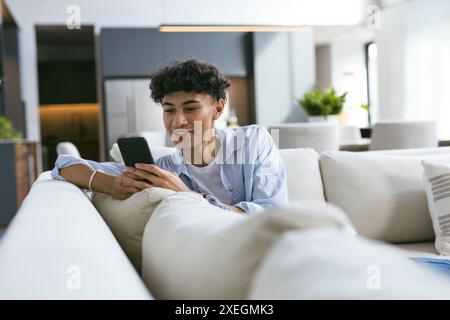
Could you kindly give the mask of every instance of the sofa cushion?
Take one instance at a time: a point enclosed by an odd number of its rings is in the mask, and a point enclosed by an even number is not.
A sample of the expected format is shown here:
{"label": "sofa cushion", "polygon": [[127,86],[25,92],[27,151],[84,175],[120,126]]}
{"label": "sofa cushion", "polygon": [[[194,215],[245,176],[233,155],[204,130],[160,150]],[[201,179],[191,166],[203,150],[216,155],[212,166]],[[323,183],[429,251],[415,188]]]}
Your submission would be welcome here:
{"label": "sofa cushion", "polygon": [[378,239],[394,243],[411,242],[418,242],[434,240],[434,234],[428,209],[425,191],[422,179],[421,159],[439,159],[450,162],[450,153],[437,155],[407,156],[371,153],[329,152],[320,155],[320,164],[326,200],[342,208],[348,214],[356,229],[359,233],[370,238]]}
{"label": "sofa cushion", "polygon": [[430,212],[436,238],[435,243],[436,250],[443,255],[450,255],[450,164],[442,163],[432,163],[424,160],[422,163],[424,167],[424,182],[426,189],[429,210]]}
{"label": "sofa cushion", "polygon": [[307,206],[296,205],[282,209],[269,209],[257,215],[249,216],[220,209],[211,205],[200,196],[192,193],[180,192],[164,199],[155,210],[144,231],[143,248],[143,279],[154,295],[159,299],[243,299],[246,295],[253,272],[276,239],[286,230],[309,228],[335,228],[351,233],[350,221],[340,209],[325,205]]}
{"label": "sofa cushion", "polygon": [[429,299],[450,299],[450,277],[442,275],[430,267],[423,266],[406,257],[404,253],[390,245],[358,237],[349,237],[333,230],[308,230],[303,232],[291,231],[284,234],[273,246],[260,265],[253,279],[248,298],[261,300],[274,299]]}
{"label": "sofa cushion", "polygon": [[318,153],[312,149],[308,148],[299,148],[295,149],[284,149],[280,150],[280,154],[285,165],[287,176],[288,193],[290,202],[318,201],[325,202],[320,170],[318,161],[319,157]]}
{"label": "sofa cushion", "polygon": [[137,192],[127,199],[123,200],[114,199],[112,196],[106,194],[94,192],[92,196],[92,202],[103,218],[109,227],[136,269],[140,272],[141,268],[142,255],[141,251],[142,243],[142,238],[145,226],[157,205],[166,197],[175,193],[171,190],[154,187]]}

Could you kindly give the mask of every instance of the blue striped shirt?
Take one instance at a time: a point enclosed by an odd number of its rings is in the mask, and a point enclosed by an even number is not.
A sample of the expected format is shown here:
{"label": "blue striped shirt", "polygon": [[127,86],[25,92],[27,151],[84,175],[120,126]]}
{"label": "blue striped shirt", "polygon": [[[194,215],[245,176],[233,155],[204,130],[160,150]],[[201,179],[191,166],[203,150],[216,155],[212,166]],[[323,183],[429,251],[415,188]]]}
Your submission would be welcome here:
{"label": "blue striped shirt", "polygon": [[[236,207],[240,208],[247,213],[255,213],[266,207],[275,207],[288,203],[286,171],[278,150],[271,136],[264,127],[257,125],[244,126],[222,130],[216,129],[216,136],[220,143],[215,162],[221,165],[220,172],[221,181],[224,188],[228,192]],[[116,176],[120,175],[125,168],[124,163],[105,162],[101,163],[65,155],[59,155],[51,174],[54,180],[65,180],[59,173],[59,170],[74,164],[83,163],[94,169]],[[201,193],[199,186],[189,174],[185,164],[181,149],[162,157],[155,160],[155,164],[165,170],[175,172],[190,190]]]}

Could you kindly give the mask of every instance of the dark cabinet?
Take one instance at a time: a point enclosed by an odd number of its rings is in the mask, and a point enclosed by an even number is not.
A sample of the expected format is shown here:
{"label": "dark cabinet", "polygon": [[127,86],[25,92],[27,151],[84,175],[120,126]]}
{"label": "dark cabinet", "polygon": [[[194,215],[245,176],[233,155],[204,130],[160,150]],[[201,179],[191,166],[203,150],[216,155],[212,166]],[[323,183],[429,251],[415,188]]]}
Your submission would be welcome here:
{"label": "dark cabinet", "polygon": [[0,32],[0,116],[5,116],[11,120],[15,129],[20,131],[26,133],[25,116],[25,111],[23,102],[21,97],[20,84],[19,52],[18,37],[19,29],[14,19],[4,1],[0,1],[1,9]]}
{"label": "dark cabinet", "polygon": [[249,54],[250,38],[246,33],[236,32],[216,32],[212,33],[208,33],[209,41],[209,50],[210,54],[209,61],[217,65],[220,71],[227,76],[234,77],[244,77],[248,76],[249,72],[246,60],[247,55]]}
{"label": "dark cabinet", "polygon": [[0,192],[0,226],[6,226],[14,216],[28,192],[36,177],[37,170],[36,165],[36,143],[26,143],[28,142],[18,143],[0,140]]}
{"label": "dark cabinet", "polygon": [[244,32],[161,32],[157,29],[123,28],[101,28],[100,38],[102,73],[103,78],[142,77],[147,77],[161,66],[172,60],[181,59],[197,58],[217,65],[224,75],[232,77],[245,77],[248,73],[248,67],[246,63],[246,58],[250,39]]}
{"label": "dark cabinet", "polygon": [[178,33],[172,32],[162,33],[163,48],[164,64],[172,60],[183,60],[193,58],[210,62],[209,43],[209,39],[203,33],[189,32],[182,32]]}
{"label": "dark cabinet", "polygon": [[100,39],[101,69],[103,78],[118,78],[147,77],[161,65],[163,64],[163,48],[162,33],[157,29],[127,28],[101,28]]}

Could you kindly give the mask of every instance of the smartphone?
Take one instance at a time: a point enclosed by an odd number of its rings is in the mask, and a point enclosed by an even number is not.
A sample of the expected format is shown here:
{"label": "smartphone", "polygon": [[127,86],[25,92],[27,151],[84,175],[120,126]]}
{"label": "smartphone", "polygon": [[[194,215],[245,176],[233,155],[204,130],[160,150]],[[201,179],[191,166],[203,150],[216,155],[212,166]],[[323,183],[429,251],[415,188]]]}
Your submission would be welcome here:
{"label": "smartphone", "polygon": [[144,137],[130,137],[128,138],[120,138],[117,142],[124,162],[127,167],[134,167],[136,163],[154,164],[154,160],[150,151],[150,149],[146,140]]}

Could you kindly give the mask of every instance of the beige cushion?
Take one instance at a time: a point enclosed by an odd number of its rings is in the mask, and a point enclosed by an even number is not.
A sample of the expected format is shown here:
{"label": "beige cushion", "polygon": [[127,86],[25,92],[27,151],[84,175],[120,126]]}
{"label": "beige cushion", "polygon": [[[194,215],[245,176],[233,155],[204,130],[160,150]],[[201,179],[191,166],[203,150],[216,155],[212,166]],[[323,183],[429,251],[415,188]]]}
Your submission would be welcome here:
{"label": "beige cushion", "polygon": [[319,157],[318,153],[312,149],[304,148],[299,148],[295,149],[284,149],[280,150],[280,154],[285,165],[287,176],[288,193],[290,202],[318,201],[325,202],[320,170],[318,161]]}
{"label": "beige cushion", "polygon": [[164,197],[174,194],[175,192],[171,190],[154,187],[140,191],[134,194],[126,200],[118,200],[109,195],[101,193],[93,193],[92,202],[103,218],[109,227],[136,269],[140,272],[142,256],[141,252],[142,238],[145,226],[148,220],[156,207]]}
{"label": "beige cushion", "polygon": [[436,250],[443,255],[450,255],[450,164],[442,163],[432,163],[427,161],[423,161],[424,171],[424,182],[426,189],[429,210],[430,212],[436,238],[435,243]]}
{"label": "beige cushion", "polygon": [[270,209],[257,215],[249,216],[220,209],[209,204],[197,194],[180,192],[164,199],[154,212],[145,229],[143,243],[143,278],[152,293],[159,299],[243,299],[246,295],[252,274],[275,240],[286,230],[309,228],[334,228],[352,232],[349,221],[345,214],[338,209],[323,204],[307,206],[296,205],[282,209]]}
{"label": "beige cushion", "polygon": [[308,230],[303,232],[293,231],[285,233],[272,247],[255,273],[249,293],[247,298],[260,300],[275,299],[431,299],[450,299],[450,278],[442,275],[431,268],[417,263],[408,258],[402,250],[396,250],[394,246],[358,237],[348,237],[335,230]]}
{"label": "beige cushion", "polygon": [[357,231],[367,237],[395,243],[408,242],[417,242],[434,240],[434,234],[427,204],[425,191],[422,180],[422,167],[420,163],[422,159],[441,159],[445,161],[450,161],[450,154],[414,156],[400,156],[384,154],[369,153],[329,152],[320,156],[320,164],[326,199],[330,202],[342,208],[349,216]]}

